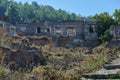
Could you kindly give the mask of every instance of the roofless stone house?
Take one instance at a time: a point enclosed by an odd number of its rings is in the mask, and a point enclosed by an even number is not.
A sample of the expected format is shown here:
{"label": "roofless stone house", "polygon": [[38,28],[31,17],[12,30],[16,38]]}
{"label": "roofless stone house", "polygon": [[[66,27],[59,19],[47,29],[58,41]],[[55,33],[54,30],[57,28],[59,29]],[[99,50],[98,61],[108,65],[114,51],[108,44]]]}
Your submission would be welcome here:
{"label": "roofless stone house", "polygon": [[120,26],[112,25],[114,26],[111,26],[110,30],[110,34],[111,34],[113,38],[112,39],[110,42],[109,46],[112,47],[120,47],[119,43],[120,45]]}
{"label": "roofless stone house", "polygon": [[54,45],[61,46],[65,46],[69,45],[76,46],[94,46],[98,45],[99,41],[98,43],[98,37],[96,32],[97,26],[97,22],[98,21],[94,20],[89,19],[91,20],[86,19],[88,20],[82,19],[84,20],[74,21],[42,21],[38,23],[18,23],[16,24],[15,33],[20,33],[25,36],[39,36],[37,37],[45,36],[50,37],[52,38],[52,42]]}

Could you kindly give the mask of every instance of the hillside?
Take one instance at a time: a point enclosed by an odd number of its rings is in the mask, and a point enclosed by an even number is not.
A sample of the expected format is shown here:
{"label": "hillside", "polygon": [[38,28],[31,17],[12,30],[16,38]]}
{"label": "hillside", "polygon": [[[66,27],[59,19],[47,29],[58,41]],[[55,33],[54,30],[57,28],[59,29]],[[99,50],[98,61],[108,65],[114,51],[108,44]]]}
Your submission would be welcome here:
{"label": "hillside", "polygon": [[[103,70],[107,73],[112,73],[105,69],[111,68],[110,69],[113,73],[113,68],[119,68],[120,66],[119,59],[120,61],[120,45],[119,47],[120,40],[120,36],[119,38],[120,32],[119,28],[120,24],[120,9],[116,9],[112,15],[111,15],[107,12],[96,13],[95,15],[83,17],[74,13],[70,13],[64,10],[59,9],[57,10],[52,7],[48,5],[40,5],[36,2],[32,2],[32,4],[24,3],[18,3],[12,0],[0,0],[0,80],[76,80],[87,79],[91,78],[96,79],[96,72],[97,73],[102,73]],[[18,34],[15,36],[8,36],[8,32],[4,29],[2,28],[4,21],[13,25],[17,23],[40,23],[40,21],[45,21],[43,22],[51,21],[55,22],[55,21],[59,22],[66,21],[74,22],[72,21],[80,21],[80,19],[84,20],[85,19],[95,19],[97,23],[95,24],[97,28],[95,32],[99,39],[100,45],[96,47],[92,48],[84,47],[76,47],[72,46],[68,47],[57,47],[53,45],[52,46],[51,38],[43,38],[43,40],[39,40],[41,36],[39,37],[35,35],[27,37],[28,36],[22,36],[22,34]],[[118,37],[115,41],[111,42],[113,39],[113,35],[110,34],[111,30],[110,29],[113,25],[118,27],[114,33],[118,33]],[[112,76],[108,74],[107,78],[112,78],[114,79],[115,77],[119,78],[120,76],[120,70],[117,69],[117,70],[116,74],[112,75]],[[97,76],[101,77],[102,76],[106,77],[106,73],[105,76],[103,71],[103,74],[97,75]],[[61,37],[61,42],[66,39],[62,38]],[[92,29],[90,28],[91,32],[93,32],[93,27]],[[114,62],[119,65],[113,65]],[[40,33],[41,28],[38,28],[38,29]],[[94,45],[94,42],[89,43]],[[8,29],[10,29],[9,26]],[[29,40],[31,39],[32,41]]]}
{"label": "hillside", "polygon": [[[83,74],[96,71],[97,70],[102,68],[105,64],[109,63],[115,59],[119,58],[120,52],[120,51],[119,47],[115,47],[111,48],[106,46],[107,45],[101,45],[92,49],[87,48],[83,47],[71,47],[67,49],[62,47],[56,47],[52,45],[51,44],[51,43],[43,45],[40,45],[38,41],[34,42],[31,43],[29,40],[31,38],[23,37],[24,36],[11,37],[5,36],[6,34],[4,30],[0,30],[2,31],[0,38],[0,46],[1,44],[0,51],[0,70],[1,68],[0,75],[0,79],[5,80],[29,80],[33,79],[34,80],[80,80]],[[34,37],[34,41],[36,39],[38,39],[38,37]],[[3,34],[4,32],[4,36]]]}
{"label": "hillside", "polygon": [[[100,68],[105,64],[110,62],[112,60],[118,58],[118,56],[120,52],[119,48],[108,48],[104,46],[100,46],[92,49],[84,48],[79,48],[81,47],[75,48],[71,48],[67,49],[60,47],[55,47],[49,44],[45,46],[41,46],[35,45],[33,44],[35,43],[29,44],[29,39],[25,38],[22,38],[17,41],[13,40],[11,42],[11,38],[7,38],[7,39],[4,43],[4,47],[0,47],[0,69],[2,69],[2,71],[0,73],[0,79],[7,80],[30,80],[30,78],[34,78],[33,80],[74,80],[80,80],[82,75],[82,74],[87,73],[93,71],[95,71]],[[13,48],[9,47],[9,43],[13,43],[13,41],[15,45],[12,46],[16,48]]]}

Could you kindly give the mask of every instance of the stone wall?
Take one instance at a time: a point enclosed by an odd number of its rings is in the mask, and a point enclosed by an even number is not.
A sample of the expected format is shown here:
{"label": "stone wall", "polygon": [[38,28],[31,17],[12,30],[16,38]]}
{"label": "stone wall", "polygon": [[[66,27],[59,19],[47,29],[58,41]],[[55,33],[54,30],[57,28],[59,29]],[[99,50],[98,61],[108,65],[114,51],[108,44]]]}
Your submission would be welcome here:
{"label": "stone wall", "polygon": [[120,26],[113,26],[110,28],[110,32],[112,36],[113,34],[113,40],[120,40]]}
{"label": "stone wall", "polygon": [[[40,22],[42,23],[28,23],[16,24],[16,32],[20,32],[24,35],[27,36],[31,36],[38,35],[36,36],[46,35],[50,36],[50,32],[47,32],[47,29],[51,28],[46,25],[43,24],[45,23]],[[38,30],[37,31],[38,27],[40,32],[39,33],[37,32]]]}
{"label": "stone wall", "polygon": [[[70,39],[67,41],[69,41],[68,44],[73,45],[77,45],[75,44],[81,45],[82,43],[82,45],[86,43],[86,42],[88,43],[90,43],[86,41],[90,40],[88,41],[98,41],[98,38],[96,33],[97,21],[93,20],[95,21],[91,20],[82,20],[78,21],[42,21],[38,23],[17,23],[16,26],[16,33],[20,33],[24,36],[45,36],[52,37],[52,43],[56,45],[58,44],[59,46],[58,42],[61,36],[62,37]],[[92,33],[89,31],[89,27],[92,25],[94,26],[93,29],[94,29]]]}
{"label": "stone wall", "polygon": [[10,36],[11,36],[16,34],[16,30],[15,32],[16,28],[16,27],[11,24],[7,22],[3,22],[3,26],[2,27],[6,30],[9,35]]}
{"label": "stone wall", "polygon": [[113,38],[109,44],[108,46],[111,47],[120,47],[119,43],[120,45],[120,26],[112,26],[110,29],[110,33],[113,37]]}
{"label": "stone wall", "polygon": [[[54,24],[54,26],[52,28],[52,37],[57,38],[53,41],[56,42],[57,44],[57,41],[59,38],[60,37],[69,37],[69,41],[71,41],[68,43],[72,43],[74,39],[83,39],[84,30],[84,26],[82,21],[76,22],[77,21],[70,22],[72,21],[68,22],[61,22]],[[69,35],[68,30],[69,28],[73,28],[73,35]],[[60,27],[61,33],[57,34],[56,32],[56,28],[59,27]],[[55,41],[55,40],[56,40],[56,41]]]}

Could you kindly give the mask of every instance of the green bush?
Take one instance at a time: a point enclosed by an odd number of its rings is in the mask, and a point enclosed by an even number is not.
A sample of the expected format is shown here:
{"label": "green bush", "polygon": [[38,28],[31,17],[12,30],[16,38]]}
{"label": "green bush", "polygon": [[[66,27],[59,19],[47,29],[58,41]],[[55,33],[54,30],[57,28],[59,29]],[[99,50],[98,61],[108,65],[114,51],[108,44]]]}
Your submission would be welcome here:
{"label": "green bush", "polygon": [[100,40],[103,42],[101,43],[110,42],[113,37],[110,33],[110,30],[107,30],[104,34],[104,35],[100,37]]}

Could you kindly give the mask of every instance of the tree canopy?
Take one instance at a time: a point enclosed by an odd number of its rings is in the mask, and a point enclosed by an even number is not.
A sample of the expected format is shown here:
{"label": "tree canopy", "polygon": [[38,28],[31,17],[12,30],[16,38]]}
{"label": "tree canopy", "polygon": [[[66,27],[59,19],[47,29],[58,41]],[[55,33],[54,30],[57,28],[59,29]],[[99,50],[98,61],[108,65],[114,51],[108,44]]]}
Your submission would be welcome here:
{"label": "tree canopy", "polygon": [[75,14],[76,13],[71,13],[67,12],[64,10],[58,9],[60,10],[56,10],[52,7],[47,5],[38,5],[38,3],[34,1],[30,4],[27,3],[27,2],[23,4],[20,2],[21,3],[17,3],[11,0],[10,1],[8,0],[1,0],[0,3],[0,16],[5,16],[3,15],[9,16],[10,19],[9,19],[11,23],[15,24],[17,22],[30,22],[34,19],[33,18],[37,20],[37,21],[46,20],[79,20],[80,18],[80,16]]}
{"label": "tree canopy", "polygon": [[[91,17],[93,18],[99,21],[98,22],[97,25],[98,23],[98,27],[97,31],[99,38],[101,42],[105,42],[106,41],[110,38],[107,38],[112,36],[108,36],[111,34],[108,34],[108,32],[111,26],[114,25],[115,25],[114,19],[112,18],[113,17],[108,14],[110,13],[105,12],[98,14],[97,14]],[[106,31],[107,31],[107,32],[106,33]],[[106,38],[108,39],[105,39]],[[105,40],[105,41],[104,41],[104,40]]]}
{"label": "tree canopy", "polygon": [[10,3],[9,1],[9,4],[5,13],[6,16],[9,16],[9,19],[10,23],[14,24],[19,21],[19,17],[18,13],[19,15],[18,11],[17,4],[11,1]]}
{"label": "tree canopy", "polygon": [[118,24],[120,27],[120,9],[116,9],[114,13],[113,12],[113,17],[117,26]]}

